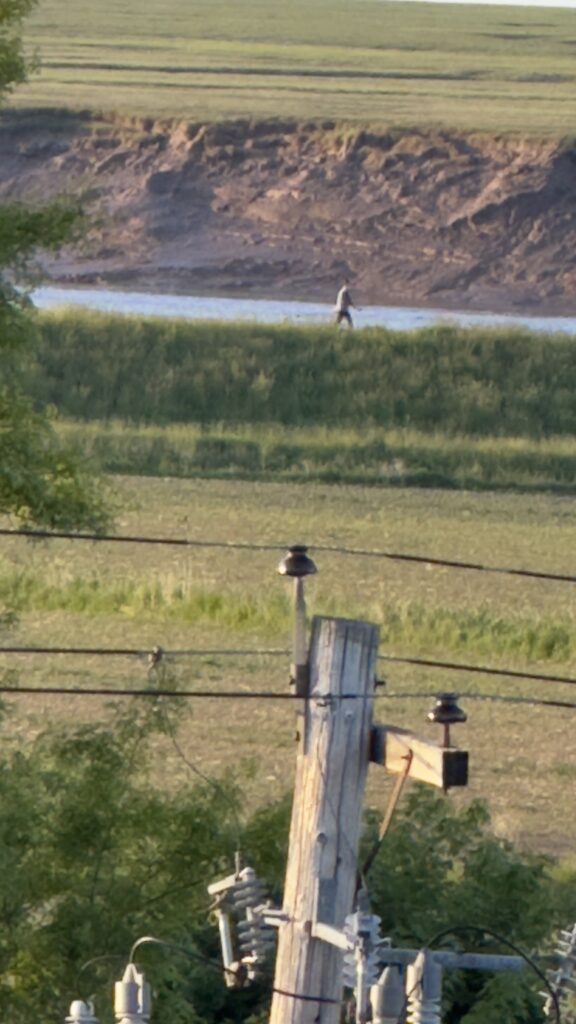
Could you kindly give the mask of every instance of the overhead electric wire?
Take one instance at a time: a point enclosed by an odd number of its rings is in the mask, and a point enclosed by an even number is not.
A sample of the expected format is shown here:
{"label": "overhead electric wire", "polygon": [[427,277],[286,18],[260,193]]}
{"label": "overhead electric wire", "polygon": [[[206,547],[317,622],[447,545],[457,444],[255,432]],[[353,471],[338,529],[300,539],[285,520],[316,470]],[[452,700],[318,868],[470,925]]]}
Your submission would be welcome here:
{"label": "overhead electric wire", "polygon": [[[322,694],[306,696],[288,692],[264,691],[175,690],[161,689],[130,689],[126,688],[114,689],[102,687],[10,686],[0,686],[0,694],[15,696],[26,695],[82,697],[135,698],[170,698],[224,700],[267,700],[293,703],[316,698],[322,699]],[[534,697],[511,697],[487,694],[470,694],[463,692],[460,697],[468,699],[512,703],[576,710],[576,702]],[[377,693],[373,695],[361,695],[355,693],[332,695],[332,701],[362,701],[396,699],[434,699],[437,693]]]}
{"label": "overhead electric wire", "polygon": [[[95,656],[142,657],[149,656],[155,652],[150,648],[112,648],[90,647],[68,647],[52,646],[48,647],[13,645],[0,646],[0,654],[29,654]],[[221,656],[231,657],[242,656],[287,656],[288,652],[280,649],[207,649],[198,648],[178,650],[161,650],[162,657],[188,657]]]}
{"label": "overhead electric wire", "polygon": [[[493,694],[469,693],[464,691],[458,695],[462,700],[475,700],[527,705],[535,705],[576,710],[576,702],[565,701],[549,698],[512,696]],[[406,700],[415,699],[434,699],[437,694],[428,692],[419,693],[390,693],[383,695],[390,699]]]}
{"label": "overhead electric wire", "polygon": [[[392,663],[475,674],[481,674],[541,682],[576,686],[576,677],[539,673],[488,666],[413,657],[382,654],[378,656],[379,660]],[[7,654],[121,657],[137,657],[141,658],[153,656],[155,652],[152,648],[112,648],[90,647],[45,647],[14,645],[0,646],[0,655]],[[278,648],[255,648],[223,649],[213,648],[177,649],[173,650],[157,648],[162,658],[183,657],[288,657],[289,651]]]}
{"label": "overhead electric wire", "polygon": [[[265,544],[259,544],[251,542],[238,542],[216,541],[201,539],[158,537],[138,535],[122,535],[42,530],[38,529],[16,529],[0,528],[0,536],[15,537],[19,536],[31,539],[62,539],[112,543],[144,544],[170,546],[249,551],[285,551],[290,545],[285,542],[276,542]],[[312,544],[308,546],[316,552],[333,553],[348,556],[377,558],[470,571],[493,573],[561,582],[576,583],[576,576],[572,574],[559,574],[538,570],[496,566],[492,566],[480,563],[383,550],[354,548],[332,545]]]}
{"label": "overhead electric wire", "polygon": [[[83,696],[103,696],[111,698],[123,697],[174,698],[211,699],[234,700],[249,699],[290,701],[292,702],[304,699],[292,693],[283,693],[271,691],[231,691],[199,690],[137,689],[122,688],[114,689],[102,687],[66,687],[46,686],[42,687],[24,686],[0,686],[0,693],[16,696],[21,694]],[[340,699],[356,699],[357,694],[341,695]]]}
{"label": "overhead electric wire", "polygon": [[389,655],[379,655],[379,660],[412,665],[423,667],[438,668],[452,671],[460,671],[466,673],[477,673],[546,682],[570,685],[576,685],[576,678],[565,676],[548,675],[517,670],[507,669],[453,662],[441,661],[410,657],[400,657]]}
{"label": "overhead electric wire", "polygon": [[20,536],[33,539],[63,539],[112,543],[144,544],[168,546],[211,548],[235,550],[262,551],[272,551],[285,550],[290,546],[285,543],[258,544],[251,542],[228,542],[224,541],[196,540],[187,538],[146,536],[140,535],[121,535],[79,532],[53,531],[37,529],[14,529],[0,528],[0,536]]}
{"label": "overhead electric wire", "polygon": [[489,936],[499,943],[506,946],[518,956],[522,958],[545,986],[551,997],[555,1012],[557,1024],[561,1024],[561,1013],[558,995],[545,974],[534,960],[523,949],[501,934],[488,927],[468,924],[458,924],[443,929],[430,938],[423,948],[434,952],[431,948],[439,941],[449,935],[458,935],[464,933],[474,933],[485,936]]}

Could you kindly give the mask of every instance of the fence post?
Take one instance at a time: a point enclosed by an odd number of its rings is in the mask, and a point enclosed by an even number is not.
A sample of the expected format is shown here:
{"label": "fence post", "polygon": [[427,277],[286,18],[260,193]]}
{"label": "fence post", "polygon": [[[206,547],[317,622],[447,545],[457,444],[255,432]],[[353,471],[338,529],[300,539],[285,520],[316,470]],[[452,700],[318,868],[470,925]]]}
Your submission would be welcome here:
{"label": "fence post", "polygon": [[301,728],[283,907],[288,919],[280,927],[270,1024],[339,1024],[342,992],[342,951],[312,935],[314,925],[320,923],[341,929],[353,906],[357,875],[357,855],[365,782],[368,764],[378,641],[378,628],[367,623],[317,617],[312,624],[309,666],[309,686]]}

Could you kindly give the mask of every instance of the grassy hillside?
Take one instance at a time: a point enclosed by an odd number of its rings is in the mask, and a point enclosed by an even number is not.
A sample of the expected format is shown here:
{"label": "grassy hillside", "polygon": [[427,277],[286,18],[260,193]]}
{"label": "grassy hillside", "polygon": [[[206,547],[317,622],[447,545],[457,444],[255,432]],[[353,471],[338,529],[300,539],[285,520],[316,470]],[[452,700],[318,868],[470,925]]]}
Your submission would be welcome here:
{"label": "grassy hillside", "polygon": [[54,403],[64,416],[87,420],[118,419],[135,424],[280,424],[284,427],[409,428],[455,435],[540,438],[576,434],[576,410],[572,399],[576,388],[576,348],[569,337],[440,326],[409,333],[374,328],[351,333],[325,328],[142,319],[79,312],[44,314],[41,319],[42,342],[30,383],[40,401]]}
{"label": "grassy hillside", "polygon": [[531,335],[529,331],[469,330],[443,326],[407,333],[374,328],[350,333],[329,328],[210,323],[151,319],[75,311],[42,314],[41,319],[42,343],[31,382],[40,401],[53,402],[62,415],[83,420],[120,420],[136,424],[198,423],[204,426],[216,423],[239,424],[277,423],[285,427],[398,427],[474,436],[513,436],[537,438],[576,433],[576,411],[573,400],[576,384],[576,346],[567,336]]}
{"label": "grassy hillside", "polygon": [[235,4],[181,0],[126,0],[122,5],[110,0],[86,6],[63,0],[43,0],[25,30],[30,51],[40,51],[41,71],[16,96],[17,105],[86,108],[197,120],[247,117],[320,118],[403,126],[446,125],[465,130],[508,131],[564,135],[575,122],[576,96],[573,54],[576,43],[572,11],[550,9],[387,2],[383,0],[296,0],[271,7],[268,0],[235,0]]}
{"label": "grassy hillside", "polygon": [[38,400],[59,410],[60,429],[108,472],[151,475],[200,476],[483,489],[515,488],[572,492],[576,491],[576,413],[572,399],[576,385],[576,351],[569,338],[439,327],[409,334],[373,328],[349,334],[332,329],[138,319],[77,312],[42,315],[42,342],[35,365],[28,368],[28,384]]}

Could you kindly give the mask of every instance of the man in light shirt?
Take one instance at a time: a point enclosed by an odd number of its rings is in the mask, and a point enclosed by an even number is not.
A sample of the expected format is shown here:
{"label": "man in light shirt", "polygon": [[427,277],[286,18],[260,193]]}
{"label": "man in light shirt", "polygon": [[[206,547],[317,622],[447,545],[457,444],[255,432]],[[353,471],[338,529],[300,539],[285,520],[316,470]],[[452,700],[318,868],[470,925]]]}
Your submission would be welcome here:
{"label": "man in light shirt", "polygon": [[349,289],[349,282],[345,279],[338,293],[335,306],[336,316],[336,324],[339,325],[342,321],[346,321],[351,329],[353,325],[350,309],[356,308],[352,300]]}

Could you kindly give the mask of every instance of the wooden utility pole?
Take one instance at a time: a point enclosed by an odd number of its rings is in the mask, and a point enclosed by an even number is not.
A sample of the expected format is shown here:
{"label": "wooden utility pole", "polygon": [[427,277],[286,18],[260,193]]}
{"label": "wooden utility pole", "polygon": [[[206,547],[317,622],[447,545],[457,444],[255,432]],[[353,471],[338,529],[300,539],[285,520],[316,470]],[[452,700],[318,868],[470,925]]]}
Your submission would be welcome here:
{"label": "wooden utility pole", "polygon": [[378,638],[378,628],[367,623],[339,619],[317,618],[313,620],[310,650],[308,694],[300,724],[300,739],[284,900],[285,922],[280,927],[270,1024],[339,1024],[342,986],[342,951],[312,934],[317,924],[343,929],[346,916],[353,910],[357,871],[357,857],[365,782],[369,759]]}

